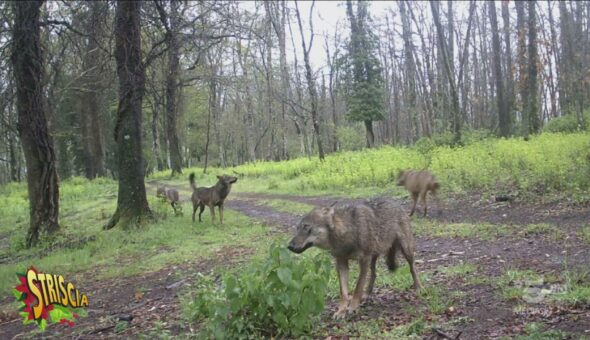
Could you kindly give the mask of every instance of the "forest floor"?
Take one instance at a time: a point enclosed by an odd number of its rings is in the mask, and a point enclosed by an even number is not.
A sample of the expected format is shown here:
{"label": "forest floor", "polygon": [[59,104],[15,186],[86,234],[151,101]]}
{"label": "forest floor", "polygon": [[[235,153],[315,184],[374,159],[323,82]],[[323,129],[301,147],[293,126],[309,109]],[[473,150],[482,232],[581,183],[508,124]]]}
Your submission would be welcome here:
{"label": "forest floor", "polygon": [[[342,321],[333,321],[331,316],[336,307],[336,300],[329,300],[320,325],[313,336],[345,339],[349,337],[398,337],[389,332],[401,326],[423,338],[443,338],[482,339],[520,336],[534,338],[590,338],[590,205],[565,202],[529,203],[489,202],[477,194],[444,197],[439,202],[432,203],[427,217],[412,217],[416,236],[418,269],[423,279],[425,293],[417,294],[411,290],[396,291],[382,285],[363,303],[359,312]],[[100,280],[86,280],[79,284],[92,302],[87,315],[71,328],[60,325],[49,325],[43,336],[92,338],[105,337],[165,337],[169,335],[196,334],[199,326],[187,322],[183,315],[181,299],[201,274],[218,275],[224,271],[234,269],[247,262],[256,250],[245,246],[225,246],[206,259],[188,260],[158,270],[125,277]],[[231,194],[226,204],[227,208],[261,221],[275,237],[287,240],[295,223],[312,205],[328,205],[336,200],[351,201],[347,198],[317,197],[239,192]],[[4,307],[0,319],[1,338],[27,338],[40,336],[34,325],[24,325],[16,311]],[[186,199],[184,203],[185,219],[192,213],[186,188],[177,188]],[[9,306],[13,298],[0,299],[0,305]],[[379,269],[379,275],[400,275]],[[156,181],[147,184],[150,191],[155,191]],[[209,211],[205,210],[204,219],[210,219]],[[129,258],[130,262],[142,260]]]}

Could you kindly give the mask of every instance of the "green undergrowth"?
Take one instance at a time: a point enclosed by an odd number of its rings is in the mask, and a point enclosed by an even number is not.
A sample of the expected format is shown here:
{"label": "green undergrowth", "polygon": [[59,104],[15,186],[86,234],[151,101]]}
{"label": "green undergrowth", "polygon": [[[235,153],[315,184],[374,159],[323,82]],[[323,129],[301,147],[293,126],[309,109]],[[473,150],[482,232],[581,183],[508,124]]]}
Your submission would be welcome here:
{"label": "green undergrowth", "polygon": [[[569,195],[578,200],[587,200],[590,183],[590,136],[587,132],[569,133],[544,133],[533,137],[528,141],[518,138],[503,139],[489,138],[474,141],[460,147],[437,145],[434,141],[426,139],[412,147],[393,147],[389,146],[352,152],[342,152],[328,155],[323,163],[316,158],[301,158],[279,162],[257,162],[224,169],[210,168],[208,176],[202,176],[201,181],[210,185],[214,183],[214,175],[224,173],[236,175],[241,179],[234,185],[237,191],[279,192],[305,195],[322,194],[361,196],[386,193],[401,195],[403,191],[395,186],[395,180],[399,169],[429,169],[438,177],[442,184],[443,191],[456,192],[471,191],[512,192],[524,195]],[[166,180],[171,176],[168,170],[151,175],[152,179]],[[194,171],[201,174],[201,168],[185,169],[185,174]],[[188,180],[177,178],[178,182],[188,186]]]}
{"label": "green undergrowth", "polygon": [[115,210],[116,202],[117,183],[111,180],[101,179],[90,181],[78,178],[61,182],[60,195],[60,230],[51,239],[44,237],[36,248],[25,249],[24,240],[28,226],[28,204],[25,184],[12,184],[1,187],[0,204],[0,235],[3,245],[0,249],[0,258],[3,262],[0,266],[0,296],[8,294],[16,279],[16,272],[21,272],[33,264],[39,271],[60,274],[76,280],[126,276],[158,270],[166,265],[179,263],[220,256],[232,250],[248,249],[248,253],[256,255],[260,251],[265,251],[269,243],[278,236],[269,233],[267,228],[245,216],[226,209],[223,225],[213,225],[207,212],[203,222],[191,223],[190,203],[182,202],[183,212],[175,215],[170,205],[152,195],[148,195],[150,207],[155,217],[153,223],[127,230],[116,227],[105,232],[102,228]]}

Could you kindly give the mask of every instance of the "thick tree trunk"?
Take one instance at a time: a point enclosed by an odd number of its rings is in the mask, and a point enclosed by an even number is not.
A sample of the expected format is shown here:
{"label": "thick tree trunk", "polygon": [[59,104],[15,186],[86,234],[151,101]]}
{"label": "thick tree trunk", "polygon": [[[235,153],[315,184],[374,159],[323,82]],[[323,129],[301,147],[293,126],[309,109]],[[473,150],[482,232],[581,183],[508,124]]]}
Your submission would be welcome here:
{"label": "thick tree trunk", "polygon": [[105,4],[98,2],[90,2],[89,16],[87,26],[87,30],[90,35],[86,48],[86,53],[84,57],[84,65],[85,75],[83,79],[83,83],[85,87],[84,91],[80,96],[80,104],[85,161],[85,176],[90,179],[105,175],[104,168],[104,150],[102,140],[102,125],[100,115],[100,97],[101,89],[99,88],[100,74],[99,68],[100,54],[97,39],[101,16],[105,14],[103,11]]}
{"label": "thick tree trunk", "polygon": [[170,158],[170,164],[173,176],[177,174],[182,174],[182,159],[177,129],[178,105],[178,101],[180,58],[179,43],[177,35],[179,28],[179,18],[178,7],[180,3],[178,0],[174,0],[170,2],[171,8],[169,18],[169,30],[167,31],[168,37],[168,71],[166,83],[166,130],[168,142],[168,150]]}
{"label": "thick tree trunk", "polygon": [[110,229],[119,224],[124,227],[130,224],[140,224],[145,217],[152,217],[147,201],[144,179],[145,170],[142,149],[142,132],[141,128],[142,114],[142,102],[145,86],[145,72],[141,57],[140,2],[126,1],[117,2],[115,25],[115,56],[119,81],[119,101],[115,131],[115,140],[117,144],[118,171],[119,181],[117,208],[111,220],[105,225],[103,229]]}
{"label": "thick tree trunk", "polygon": [[506,138],[510,133],[510,124],[508,112],[507,113],[504,97],[505,94],[504,89],[501,60],[501,50],[499,38],[498,26],[495,2],[493,1],[488,2],[492,35],[493,55],[495,84],[496,88],[496,95],[499,124],[499,135]]}
{"label": "thick tree trunk", "polygon": [[14,2],[14,15],[12,63],[16,84],[18,119],[17,127],[22,144],[26,162],[27,172],[28,195],[30,203],[30,225],[26,238],[26,244],[29,248],[38,242],[40,235],[53,233],[59,229],[58,219],[59,209],[59,193],[58,180],[53,142],[48,132],[42,76],[44,72],[40,40],[40,28],[39,15],[43,1]]}

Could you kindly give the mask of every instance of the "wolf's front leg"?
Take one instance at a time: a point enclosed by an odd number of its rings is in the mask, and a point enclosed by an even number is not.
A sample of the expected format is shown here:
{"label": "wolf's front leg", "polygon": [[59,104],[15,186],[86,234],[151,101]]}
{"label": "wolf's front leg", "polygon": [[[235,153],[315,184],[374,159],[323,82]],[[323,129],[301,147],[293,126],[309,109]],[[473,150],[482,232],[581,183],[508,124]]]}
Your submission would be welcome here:
{"label": "wolf's front leg", "polygon": [[351,301],[348,308],[350,312],[354,312],[359,306],[361,301],[369,267],[371,261],[371,257],[361,257],[359,260],[360,273],[358,278],[356,287]]}
{"label": "wolf's front leg", "polygon": [[348,270],[349,272],[348,263],[348,259],[343,259],[337,258],[336,263],[340,287],[341,298],[338,309],[333,316],[336,320],[345,316],[348,309],[349,298],[348,295]]}

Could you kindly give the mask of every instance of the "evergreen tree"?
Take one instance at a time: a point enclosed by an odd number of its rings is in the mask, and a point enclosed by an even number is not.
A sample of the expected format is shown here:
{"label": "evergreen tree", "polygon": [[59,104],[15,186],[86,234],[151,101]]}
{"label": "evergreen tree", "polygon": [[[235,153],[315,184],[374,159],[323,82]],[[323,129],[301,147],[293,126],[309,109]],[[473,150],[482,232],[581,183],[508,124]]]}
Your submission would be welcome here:
{"label": "evergreen tree", "polygon": [[347,113],[347,118],[352,121],[361,121],[365,123],[367,147],[374,147],[373,121],[384,119],[383,99],[384,95],[380,62],[376,55],[376,49],[377,37],[369,30],[370,19],[368,13],[368,3],[364,1],[357,1],[356,16],[353,10],[352,0],[347,0],[347,13],[351,27],[351,34],[350,41],[347,47],[347,65],[352,75],[349,79],[349,94],[346,101]]}

